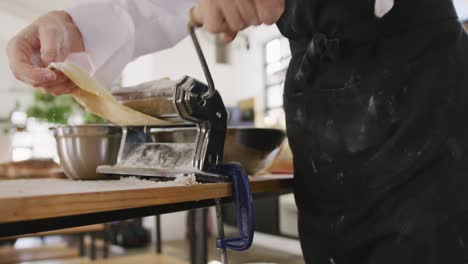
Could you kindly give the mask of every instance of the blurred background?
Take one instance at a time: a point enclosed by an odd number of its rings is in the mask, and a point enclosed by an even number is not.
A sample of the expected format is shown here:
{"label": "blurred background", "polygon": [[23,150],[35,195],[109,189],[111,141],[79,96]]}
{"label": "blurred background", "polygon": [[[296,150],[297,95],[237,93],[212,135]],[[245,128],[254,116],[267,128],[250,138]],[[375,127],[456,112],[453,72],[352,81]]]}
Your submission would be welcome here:
{"label": "blurred background", "polygon": [[[0,163],[9,162],[17,162],[34,159],[58,161],[55,142],[48,128],[58,124],[71,124],[98,123],[104,121],[97,117],[87,113],[69,96],[55,97],[45,95],[15,80],[9,70],[7,58],[4,52],[8,40],[37,17],[51,10],[62,9],[80,1],[72,0],[0,0]],[[209,63],[217,88],[221,93],[230,113],[230,125],[285,128],[282,104],[283,85],[288,64],[291,56],[287,40],[282,37],[275,26],[263,26],[242,32],[231,45],[223,45],[216,43],[215,38],[207,33],[200,33],[201,42]],[[272,201],[264,200],[264,208],[271,208],[262,222],[255,240],[256,249],[249,260],[268,260],[280,263],[301,263],[301,252],[297,237],[297,214],[293,197],[288,195]],[[177,80],[185,74],[203,80],[203,74],[190,40],[186,39],[172,49],[140,58],[126,67],[117,83],[123,86],[133,85],[143,82],[167,77]],[[181,247],[177,246],[180,241],[184,241],[186,235],[185,226],[186,212],[162,216],[162,238],[166,245],[174,245],[173,255],[177,255]],[[468,0],[454,0],[462,23],[468,17]],[[146,218],[140,223],[151,235],[155,232],[154,218]],[[16,241],[15,247],[28,247],[35,243],[43,243],[38,240]],[[125,247],[117,243],[110,254],[125,254]],[[282,158],[291,159],[288,148],[285,148]],[[155,239],[153,235],[149,243]]]}

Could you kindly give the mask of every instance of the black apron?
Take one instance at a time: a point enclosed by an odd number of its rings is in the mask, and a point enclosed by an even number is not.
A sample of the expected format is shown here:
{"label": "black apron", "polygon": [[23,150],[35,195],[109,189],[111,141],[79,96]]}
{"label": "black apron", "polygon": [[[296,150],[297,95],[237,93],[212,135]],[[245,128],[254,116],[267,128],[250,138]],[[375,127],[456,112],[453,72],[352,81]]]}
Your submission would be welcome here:
{"label": "black apron", "polygon": [[393,9],[380,20],[374,16],[374,0],[286,0],[286,10],[277,27],[290,41],[293,56],[287,76],[284,95],[288,137],[294,155],[296,200],[299,210],[300,236],[306,262],[314,264],[331,263],[467,263],[468,232],[463,231],[468,214],[468,120],[468,39],[457,17],[451,0],[397,0]]}

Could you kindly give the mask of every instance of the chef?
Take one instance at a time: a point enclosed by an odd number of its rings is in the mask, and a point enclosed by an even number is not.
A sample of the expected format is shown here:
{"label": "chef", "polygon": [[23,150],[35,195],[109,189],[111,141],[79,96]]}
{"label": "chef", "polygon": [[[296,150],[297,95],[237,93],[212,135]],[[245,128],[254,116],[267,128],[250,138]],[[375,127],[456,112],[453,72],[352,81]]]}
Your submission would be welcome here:
{"label": "chef", "polygon": [[295,170],[295,194],[299,212],[300,238],[306,264],[408,264],[412,263],[435,264],[460,264],[468,262],[468,119],[466,115],[468,108],[468,38],[458,20],[451,0],[174,0],[95,0],[85,2],[65,11],[52,12],[40,18],[11,40],[7,50],[12,71],[18,79],[54,95],[69,93],[76,89],[75,85],[63,75],[45,68],[52,62],[70,60],[84,68],[105,85],[110,85],[126,64],[140,56],[171,47],[186,36],[187,13],[193,5],[199,4],[205,29],[220,36],[226,42],[233,40],[238,32],[250,26],[276,23],[283,35],[289,39],[293,56],[287,76],[284,97],[288,135],[294,156]]}

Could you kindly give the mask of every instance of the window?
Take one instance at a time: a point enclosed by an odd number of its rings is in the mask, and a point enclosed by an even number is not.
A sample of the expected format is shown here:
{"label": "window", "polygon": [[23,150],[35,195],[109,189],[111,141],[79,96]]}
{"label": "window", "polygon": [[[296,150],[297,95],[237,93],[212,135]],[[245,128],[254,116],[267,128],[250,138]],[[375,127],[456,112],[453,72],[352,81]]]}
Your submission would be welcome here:
{"label": "window", "polygon": [[280,126],[284,128],[283,92],[286,74],[291,58],[291,54],[288,40],[283,37],[278,37],[267,42],[264,47],[264,63],[265,85],[265,124],[269,126]]}

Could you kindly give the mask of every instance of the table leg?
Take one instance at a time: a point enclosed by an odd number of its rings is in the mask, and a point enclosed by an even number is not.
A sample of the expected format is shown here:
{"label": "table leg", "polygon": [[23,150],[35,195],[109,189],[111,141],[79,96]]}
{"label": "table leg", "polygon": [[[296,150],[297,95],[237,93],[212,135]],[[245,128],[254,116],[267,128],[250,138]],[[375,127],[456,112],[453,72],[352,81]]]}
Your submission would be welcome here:
{"label": "table leg", "polygon": [[192,210],[188,212],[188,228],[189,242],[190,248],[189,246],[190,254],[190,263],[193,264],[197,264],[196,260],[197,256],[197,250],[196,245],[197,241],[196,236],[196,210]]}
{"label": "table leg", "polygon": [[78,237],[79,254],[80,257],[84,257],[85,255],[85,251],[84,238],[84,234],[79,234]]}
{"label": "table leg", "polygon": [[91,234],[91,243],[90,247],[91,253],[91,257],[90,255],[91,260],[95,260],[96,258],[96,233],[94,232],[92,233]]}
{"label": "table leg", "polygon": [[199,220],[200,218],[199,225],[200,226],[199,233],[199,241],[198,239],[199,246],[199,250],[198,252],[200,253],[199,258],[199,264],[204,264],[208,262],[208,231],[207,224],[208,208],[204,208],[199,210]]}
{"label": "table leg", "polygon": [[201,209],[193,210],[189,212],[189,223],[190,245],[190,259],[192,264],[206,264],[208,259],[208,250],[207,243],[208,245],[207,226],[207,221],[208,209],[206,208]]}
{"label": "table leg", "polygon": [[[225,238],[224,227],[221,202],[218,198],[216,201],[216,215],[217,223],[218,235],[218,239],[223,239]],[[228,264],[227,251],[225,248],[219,249],[220,251],[221,259],[221,263],[226,264]]]}
{"label": "table leg", "polygon": [[110,242],[109,244],[110,238],[110,234],[109,227],[107,224],[106,227],[103,233],[103,239],[104,243],[103,248],[103,258],[106,259],[109,257],[109,252]]}
{"label": "table leg", "polygon": [[155,230],[156,234],[155,234],[156,252],[157,254],[161,254],[162,252],[162,247],[161,230],[161,219],[160,215],[156,215],[155,218]]}

